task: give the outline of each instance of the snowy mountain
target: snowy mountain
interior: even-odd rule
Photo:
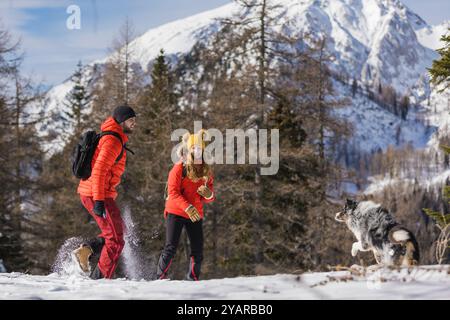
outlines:
[[[17,273],[0,274],[0,299],[68,299],[96,299],[100,300],[131,299],[158,300],[162,299],[187,300],[207,300],[211,299],[226,300],[278,299],[295,300],[306,299],[310,300],[325,299],[381,299],[390,300],[413,299],[448,299],[450,295],[450,266],[425,266],[409,269],[389,270],[391,269],[365,270],[356,268],[343,271],[339,271],[319,273],[307,273],[299,275],[280,274],[271,276],[263,276],[217,279],[196,282],[160,280],[152,281],[138,281],[122,279],[110,280],[99,280],[95,281],[74,276],[70,277],[53,274],[46,276],[34,276]]]
[[[165,24],[161,26],[150,30],[134,40],[130,45],[130,49],[133,53],[134,63],[138,63],[144,71],[148,71],[151,67],[153,61],[157,56],[162,48],[173,63],[182,55],[188,53],[198,41],[205,41],[217,30],[218,26],[216,19],[230,16],[236,8],[231,4],[209,11],[202,13],[180,20]],[[64,145],[65,137],[69,135],[73,132],[73,128],[62,123],[58,115],[68,107],[64,105],[66,95],[70,91],[74,84],[70,78],[61,84],[54,87],[48,92],[48,103],[46,107],[46,112],[53,115],[50,120],[38,125],[38,130],[42,135],[46,135],[50,131],[54,138],[43,147],[51,154],[62,149]],[[84,67],[83,81],[86,84],[101,73],[102,65],[112,57],[108,56],[103,59],[91,62]]]
[[[450,19],[438,25],[433,26],[425,25],[416,29],[416,34],[420,43],[425,47],[435,50],[443,47],[443,43],[440,40],[441,36],[447,33],[448,28],[450,28]]]
[[[415,147],[436,149],[438,137],[446,132],[450,119],[446,110],[448,94],[439,94],[435,88],[431,88],[428,80],[427,69],[438,56],[434,50],[439,46],[439,38],[447,29],[449,21],[437,26],[430,26],[421,18],[398,0],[276,0],[282,7],[277,13],[278,26],[285,32],[294,35],[310,33],[316,37],[327,36],[327,51],[336,58],[329,67],[337,74],[343,75],[348,79],[354,79],[363,87],[392,86],[399,96],[408,95],[412,106],[405,120],[385,109],[362,92],[358,93],[350,106],[340,109],[337,114],[351,121],[355,128],[354,138],[348,144],[352,146],[350,152],[373,152],[377,150],[386,150],[388,145],[401,146],[410,143]],[[145,71],[150,70],[154,59],[162,47],[173,63],[191,51],[194,45],[199,42],[207,44],[209,37],[220,29],[217,19],[229,17],[240,9],[234,2],[219,8],[157,27],[146,32],[132,42],[131,49],[135,53],[134,60]],[[71,128],[59,121],[58,116],[65,107],[63,103],[65,96],[73,84],[70,79],[50,90],[47,111],[54,113],[54,118],[38,127],[41,134],[53,132],[54,138],[46,147],[52,152],[59,150],[64,144],[64,136],[71,133]],[[86,66],[84,76],[86,83],[97,76],[102,70],[101,66],[111,57],[105,57]],[[335,81],[335,89],[343,98],[350,95],[350,84]]]

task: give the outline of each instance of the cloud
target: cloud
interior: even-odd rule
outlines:
[[[0,2],[0,9],[27,9],[32,8],[55,7],[61,7],[66,5],[70,1],[64,0],[18,0],[20,1],[14,0],[4,0]]]
[[[92,4],[96,1],[36,0],[24,0],[16,1],[0,0],[0,28],[7,28],[15,38],[20,38],[22,47],[25,52],[25,59],[22,70],[28,75],[38,76],[48,82],[56,84],[67,78],[74,69],[77,62],[81,59],[85,63],[103,57],[106,53],[106,48],[113,31],[109,30],[102,32],[93,32],[87,28],[77,31],[65,29],[65,16],[61,16],[59,20],[48,18],[48,14],[56,8],[64,8],[75,3],[87,3]],[[65,13],[64,9],[60,12]]]
[[[106,1],[82,0],[0,0],[0,19],[13,35],[22,39],[22,46],[26,53],[23,71],[27,74],[33,73],[41,76],[50,83],[58,84],[71,75],[79,59],[85,64],[105,57],[113,39],[127,16],[131,18],[138,35],[152,27],[221,5],[231,0],[193,0],[188,4],[183,0],[153,0],[149,1],[135,0]],[[68,30],[65,25],[66,17],[65,8],[72,4],[78,4],[81,8],[81,30]]]
[[[8,0],[2,0],[0,3],[0,18],[5,25],[9,28],[16,32],[21,31],[21,28],[29,21],[35,19],[35,17],[27,12],[27,9],[52,8],[63,7],[68,5],[68,0],[22,0],[18,1]]]

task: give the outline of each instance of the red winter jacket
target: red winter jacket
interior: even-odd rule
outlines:
[[[176,214],[185,218],[189,219],[189,217],[184,210],[192,204],[198,211],[202,219],[204,215],[203,210],[203,203],[208,203],[215,200],[215,196],[213,188],[213,176],[211,175],[206,184],[213,194],[212,198],[208,200],[198,194],[197,190],[201,185],[205,183],[204,179],[194,182],[186,176],[187,177],[182,178],[183,165],[181,161],[180,163],[175,164],[169,173],[168,180],[168,200],[166,200],[165,209],[164,213],[166,218],[168,213]]]
[[[116,187],[120,184],[121,176],[125,170],[126,158],[126,149],[123,150],[122,158],[116,163],[116,161],[122,151],[122,146],[119,139],[112,135],[105,135],[100,140],[94,155],[92,162],[92,175],[85,181],[81,180],[78,187],[78,193],[84,196],[93,197],[93,200],[103,200],[106,198],[111,198],[115,199],[117,195]],[[101,126],[101,131],[114,131],[120,134],[124,145],[128,140],[128,136],[124,134],[122,127],[110,116]]]

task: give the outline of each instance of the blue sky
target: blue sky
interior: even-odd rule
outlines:
[[[231,0],[116,0],[112,1],[104,0],[0,0],[0,18],[3,26],[7,28],[16,36],[21,38],[26,55],[24,66],[24,71],[45,84],[52,85],[60,83],[71,74],[80,59],[84,63],[106,56],[114,38],[127,16],[131,20],[138,35],[153,27],[227,4]],[[69,30],[66,26],[66,21],[69,16],[66,12],[67,7],[72,4],[77,4],[81,10],[81,30]]]
[[[227,4],[232,0],[117,0],[112,1],[104,0],[0,0],[0,17],[2,24],[22,39],[22,46],[26,53],[24,71],[48,85],[56,84],[62,81],[72,73],[79,59],[86,63],[105,56],[114,36],[127,16],[132,20],[137,34],[141,34],[151,28],[172,21]],[[402,0],[405,4],[431,24],[437,24],[450,18],[450,0]],[[81,30],[67,30],[66,25],[67,15],[66,10],[71,3],[79,6],[81,10]]]

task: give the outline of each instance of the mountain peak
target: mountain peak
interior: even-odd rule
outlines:
[[[418,96],[430,91],[427,79],[427,69],[437,55],[427,44],[444,26],[434,29],[399,0],[278,0],[271,3],[281,5],[281,11],[276,16],[278,26],[283,26],[283,31],[295,36],[310,34],[327,37],[327,49],[335,58],[330,67],[337,73],[356,80],[361,84],[372,86],[380,83],[394,87],[400,95],[411,94],[417,103]],[[238,4],[233,2],[218,8],[165,24],[149,30],[134,40],[131,45],[135,62],[147,73],[162,48],[174,64],[182,56],[189,53],[197,42],[206,43],[219,29],[218,19],[230,17],[234,14],[243,12]],[[60,110],[64,108],[63,99],[72,86],[69,80],[49,92],[49,110]],[[102,70],[102,68],[92,68],[96,64],[104,64],[110,57],[96,61],[86,67],[85,78],[96,78],[93,69]],[[43,130],[48,130],[53,124],[42,125]],[[416,93],[418,88],[422,88],[421,94]],[[59,145],[52,142],[51,146]]]

